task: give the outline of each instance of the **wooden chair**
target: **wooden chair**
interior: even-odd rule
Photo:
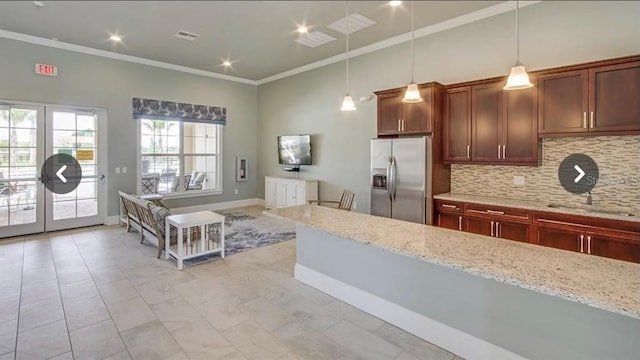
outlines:
[[[348,190],[345,190],[342,195],[340,201],[315,200],[309,201],[309,204],[316,203],[319,205],[327,203],[337,205],[337,209],[350,211],[352,207],[355,196],[355,193]]]

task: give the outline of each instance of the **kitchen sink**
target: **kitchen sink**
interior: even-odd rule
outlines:
[[[583,212],[606,214],[624,216],[634,217],[636,215],[627,211],[622,210],[610,209],[594,207],[591,205],[587,205],[579,203],[567,204],[551,203],[546,206],[552,208],[565,209],[569,209],[578,211]]]

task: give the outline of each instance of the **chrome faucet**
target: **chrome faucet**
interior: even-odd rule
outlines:
[[[591,192],[588,192],[588,195],[586,201],[586,205],[592,205],[593,200],[592,197]]]

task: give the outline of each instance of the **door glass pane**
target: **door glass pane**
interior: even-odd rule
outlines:
[[[75,190],[66,194],[53,194],[53,220],[60,220],[96,216],[98,212],[98,183],[96,179],[97,173],[97,142],[96,119],[95,115],[78,114],[70,112],[53,111],[53,154],[66,154],[76,157],[82,168],[83,179]]]
[[[20,225],[34,223],[36,219],[36,205],[35,201],[37,189],[36,185],[37,145],[37,110],[23,109],[19,108],[0,108],[0,226]]]

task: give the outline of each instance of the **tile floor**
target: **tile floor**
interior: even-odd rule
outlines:
[[[219,260],[177,271],[174,262],[155,259],[156,250],[149,244],[139,244],[137,235],[116,226],[97,227],[0,241],[0,359],[228,359],[393,359],[397,360],[426,359],[459,359],[452,354],[295,280],[292,276],[295,262],[295,240],[251,250]]]

